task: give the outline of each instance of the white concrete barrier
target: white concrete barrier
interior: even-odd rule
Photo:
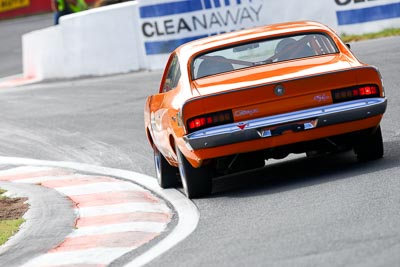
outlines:
[[[55,78],[62,78],[64,74],[64,65],[62,65],[64,53],[59,50],[63,48],[62,34],[60,27],[51,27],[46,29],[35,31],[24,35],[22,39],[23,57],[23,67],[24,77],[34,78],[37,80],[41,80]]]
[[[144,67],[144,51],[141,44],[138,20],[138,10],[136,2],[121,3],[62,17],[59,25],[29,33],[23,36],[23,54],[24,76],[36,77],[40,79],[47,79],[68,78],[84,76],[99,76],[134,71]]]
[[[82,75],[102,75],[133,71],[139,69],[143,60],[144,53],[143,53],[138,30],[139,27],[137,19],[138,14],[135,2],[116,5],[112,5],[105,7],[101,10],[94,9],[87,12],[61,18],[61,25],[64,38],[64,46],[66,74],[69,77],[74,77]]]
[[[233,30],[274,23],[298,20],[314,20],[324,23],[340,33],[357,34],[377,31],[392,27],[400,27],[400,0],[325,0],[321,1],[301,0],[138,0],[90,10],[61,18],[60,25],[27,34],[23,38],[23,54],[24,76],[46,79],[67,78],[85,76],[95,76],[129,72],[141,69],[162,69],[171,51],[179,45],[191,40]]]

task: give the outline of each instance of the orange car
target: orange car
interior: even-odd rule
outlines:
[[[145,126],[148,139],[153,148],[155,165],[158,181],[162,188],[176,187],[181,179],[185,193],[189,198],[200,197],[212,192],[212,177],[244,170],[263,167],[269,158],[282,159],[290,153],[304,153],[308,155],[353,149],[359,160],[371,160],[381,158],[384,154],[380,122],[387,106],[381,75],[377,68],[360,62],[350,50],[330,28],[315,22],[303,21],[261,27],[218,35],[190,42],[179,47],[171,54],[163,75],[158,93],[147,97],[144,114]]]

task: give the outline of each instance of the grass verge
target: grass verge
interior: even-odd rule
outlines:
[[[18,232],[19,228],[24,221],[26,221],[22,218],[18,218],[20,219],[5,220],[1,220],[0,223],[0,246],[4,244],[7,240],[17,232]]]
[[[26,222],[22,217],[25,212],[26,212],[27,208],[27,204],[25,204],[26,199],[22,198],[15,198],[11,199],[3,195],[6,191],[6,190],[0,188],[0,246],[2,245],[12,236],[18,231],[22,223]]]
[[[342,34],[341,37],[344,42],[348,42],[365,40],[381,38],[385,37],[398,36],[400,35],[400,28],[390,28],[377,32],[373,33],[369,33],[360,35],[354,35]]]

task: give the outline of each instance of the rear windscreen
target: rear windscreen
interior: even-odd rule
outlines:
[[[338,49],[330,37],[322,33],[308,33],[300,35],[293,35],[285,37],[264,40],[232,46],[207,53],[199,56],[194,59],[191,65],[192,71],[192,78],[197,79],[208,76],[245,68],[284,61],[323,55],[329,54],[338,53]]]

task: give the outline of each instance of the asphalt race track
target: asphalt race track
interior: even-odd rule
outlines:
[[[389,100],[388,109],[382,123],[385,152],[385,158],[374,162],[359,163],[352,153],[341,154],[308,159],[302,155],[279,161],[274,161],[262,170],[220,179],[214,181],[215,193],[209,197],[193,201],[200,211],[200,220],[196,230],[186,239],[148,265],[153,266],[400,266],[400,107],[399,45],[400,37],[367,41],[352,44],[352,49],[361,60],[379,67],[384,78],[386,93]],[[44,83],[16,88],[0,89],[0,156],[21,157],[57,161],[70,161],[128,170],[154,176],[152,151],[146,141],[143,126],[143,110],[145,97],[157,90],[161,72],[141,72],[105,77]],[[40,28],[43,24],[51,22],[51,16],[45,15],[35,19],[23,19],[0,22],[0,56],[0,78],[22,72],[22,67],[14,63],[21,60],[17,49],[3,61],[3,55],[19,44],[5,44],[3,40],[16,39],[21,25]]]

